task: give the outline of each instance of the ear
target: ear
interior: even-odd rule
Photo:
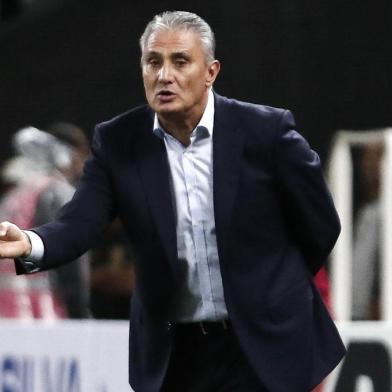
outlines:
[[[209,87],[213,84],[220,70],[220,62],[217,60],[215,60],[210,63],[209,63],[207,71],[206,86]]]

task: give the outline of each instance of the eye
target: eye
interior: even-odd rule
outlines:
[[[182,67],[187,64],[187,60],[182,58],[179,58],[175,60],[175,65],[178,67]]]
[[[148,65],[155,68],[156,66],[157,68],[160,64],[160,61],[156,58],[150,58],[146,60],[147,65]]]

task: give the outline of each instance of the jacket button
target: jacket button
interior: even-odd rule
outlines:
[[[172,327],[172,322],[167,322],[167,330],[170,331]]]

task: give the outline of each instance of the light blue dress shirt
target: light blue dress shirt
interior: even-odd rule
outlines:
[[[214,96],[210,90],[206,108],[200,121],[191,134],[189,146],[185,147],[181,142],[162,129],[156,115],[154,122],[154,134],[165,141],[171,176],[171,187],[176,216],[177,252],[181,273],[180,280],[182,284],[175,296],[174,313],[174,319],[178,322],[201,321],[215,321],[227,318],[227,311],[224,299],[222,281],[217,246],[214,214],[213,189],[212,141],[214,118]]]

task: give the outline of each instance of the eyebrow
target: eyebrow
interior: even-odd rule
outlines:
[[[176,58],[185,58],[187,59],[191,57],[188,52],[184,51],[180,51],[182,52],[175,52],[169,57]]]
[[[170,57],[175,59],[178,58],[190,58],[190,56],[188,52],[184,51],[178,51],[180,52],[175,52],[170,55]],[[145,54],[142,55],[142,60],[145,60],[154,57],[162,57],[162,54],[158,52],[154,51],[150,51]]]
[[[152,51],[146,53],[142,53],[141,60],[143,61],[150,58],[160,56],[159,53]]]

